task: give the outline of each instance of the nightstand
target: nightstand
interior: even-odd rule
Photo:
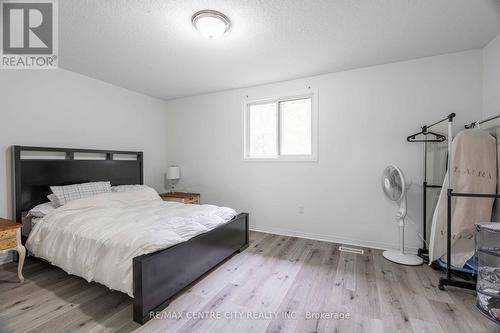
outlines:
[[[21,283],[24,282],[24,278],[22,274],[22,270],[25,258],[26,252],[25,248],[21,242],[21,230],[22,224],[19,224],[12,221],[0,218],[0,252],[6,252],[11,250],[15,250],[19,253],[18,270],[18,276]]]
[[[177,192],[173,192],[169,193],[164,193],[160,194],[161,198],[165,201],[174,201],[186,204],[199,204],[200,202],[200,195],[199,193]]]

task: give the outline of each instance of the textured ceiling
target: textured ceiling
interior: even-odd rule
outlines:
[[[227,0],[59,0],[59,41],[60,67],[153,96],[166,99],[278,81],[312,75],[483,47],[500,31],[500,0]],[[203,9],[214,9],[225,13],[233,23],[228,34],[219,39],[211,41],[201,36],[190,24],[192,13]]]

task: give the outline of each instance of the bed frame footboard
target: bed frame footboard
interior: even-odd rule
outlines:
[[[187,241],[157,252],[133,258],[133,288],[134,293],[133,312],[134,321],[143,324],[153,318],[157,313],[168,306],[172,297],[203,275],[236,252],[240,252],[248,247],[249,228],[248,213],[241,213],[229,222],[206,233],[197,236]]]

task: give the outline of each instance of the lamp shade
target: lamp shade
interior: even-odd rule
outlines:
[[[167,168],[166,177],[166,178],[172,180],[176,179],[180,179],[180,168],[177,166],[170,166]]]

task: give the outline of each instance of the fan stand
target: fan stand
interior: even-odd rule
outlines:
[[[396,250],[388,250],[383,252],[383,254],[384,258],[392,262],[399,264],[410,266],[418,266],[423,264],[423,262],[422,258],[421,258],[416,255],[410,254],[406,254]]]
[[[404,248],[404,230],[405,224],[404,219],[406,215],[406,196],[401,203],[401,207],[396,217],[399,222],[399,250],[388,250],[383,252],[383,257],[388,260],[399,264],[411,266],[417,266],[423,264],[423,259],[418,256],[413,254],[409,254],[405,253]]]

